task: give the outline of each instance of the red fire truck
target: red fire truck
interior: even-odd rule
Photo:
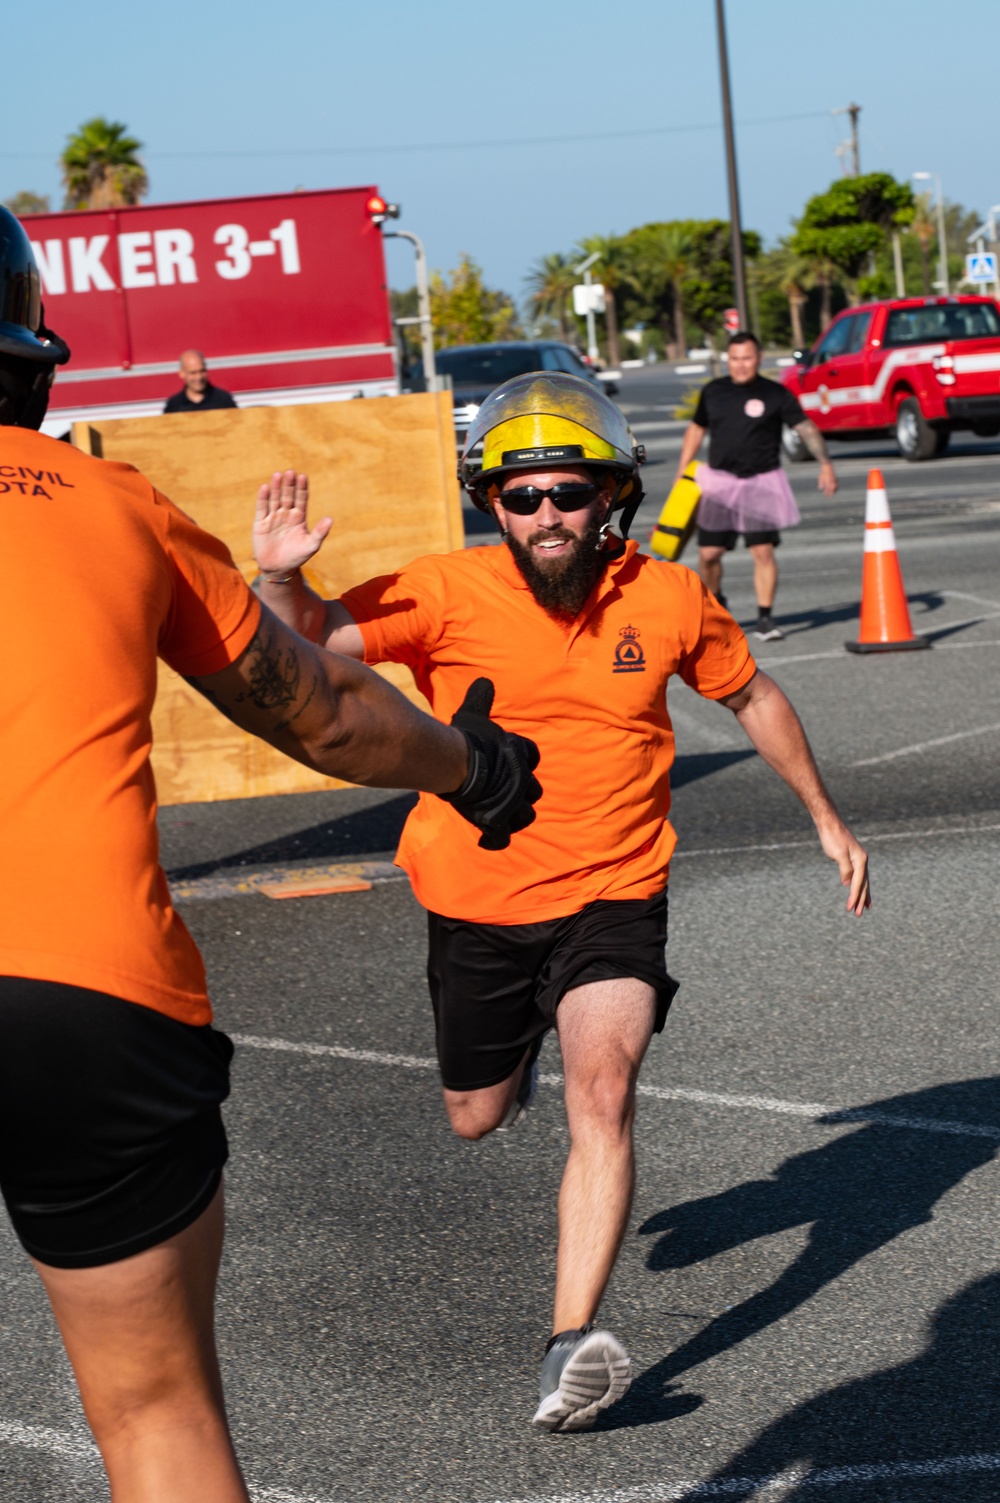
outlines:
[[[967,429],[983,436],[1000,435],[1000,308],[995,300],[977,295],[915,299],[897,299],[844,310],[832,323],[810,351],[796,355],[797,364],[781,377],[823,432],[839,439],[861,438],[892,431],[905,459],[919,461],[943,453],[954,430]],[[787,429],[782,440],[788,459],[808,458],[798,434]]]
[[[381,233],[372,216],[377,189],[358,188],[30,216],[26,222],[40,270],[47,322],[71,345],[72,361],[57,374],[45,430],[60,434],[73,419],[154,414],[178,387],[178,354],[190,346],[204,353],[214,383],[233,392],[239,406],[319,401],[396,393],[399,388]]]

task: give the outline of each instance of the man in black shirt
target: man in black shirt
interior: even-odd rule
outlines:
[[[759,374],[760,346],[755,334],[740,330],[728,343],[728,375],[708,383],[702,390],[694,416],[684,436],[677,473],[679,479],[696,456],[707,430],[710,442],[708,464],[698,464],[696,478],[701,494],[698,517],[699,572],[704,583],[725,606],[721,590],[723,554],[733,549],[738,535],[742,534],[754,560],[754,583],[759,617],[755,633],[759,640],[777,640],[783,636],[772,615],[778,575],[773,549],[780,543],[780,527],[796,525],[801,517],[779,461],[782,426],[794,428],[820,464],[818,485],[827,497],[834,494],[838,483],[821,434],[788,388]]]
[[[183,389],[170,397],[163,408],[165,413],[189,412],[236,408],[237,404],[229,392],[215,386],[210,382],[203,354],[199,350],[189,349],[180,354],[179,374],[184,384]]]

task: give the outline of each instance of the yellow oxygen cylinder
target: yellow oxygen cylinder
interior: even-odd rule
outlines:
[[[694,529],[701,492],[696,478],[697,462],[691,462],[674,485],[663,506],[659,520],[651,535],[650,546],[655,556],[668,561],[675,561],[679,559]]]

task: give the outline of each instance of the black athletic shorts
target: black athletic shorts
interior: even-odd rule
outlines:
[[[429,913],[428,978],[435,1017],[438,1059],[445,1088],[466,1092],[497,1084],[512,1075],[528,1046],[555,1024],[557,1007],[567,991],[590,981],[633,977],[649,983],[658,995],[655,1031],[661,1031],[677,985],[666,971],[667,897],[665,892],[644,900],[596,900],[575,914],[547,921],[515,925],[480,924]]]
[[[100,1266],[139,1253],[180,1232],[200,1215],[216,1193],[228,1151],[219,1105],[227,1097],[233,1045],[226,1035],[208,1026],[189,1026],[142,1006],[104,993],[51,982],[0,976],[0,1188],[18,1236],[28,1253],[42,1263],[65,1268]]]
[[[743,536],[747,547],[763,544],[781,545],[781,538],[779,530],[749,531],[741,534],[736,529],[716,531],[698,528],[698,546],[719,547],[731,552],[735,548],[738,537]]]

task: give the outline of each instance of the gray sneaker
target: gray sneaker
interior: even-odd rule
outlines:
[[[497,1131],[508,1131],[518,1126],[524,1119],[533,1104],[537,1091],[539,1079],[538,1057],[545,1037],[544,1033],[535,1040],[531,1048],[531,1052],[525,1065],[516,1095]]]
[[[771,616],[763,616],[758,619],[753,635],[760,641],[774,641],[784,639],[785,634]]]
[[[583,1431],[592,1427],[599,1412],[617,1402],[627,1391],[631,1382],[631,1363],[627,1352],[610,1332],[587,1327],[561,1332],[550,1340],[542,1365],[540,1381],[540,1405],[532,1420],[536,1427],[549,1432]]]

